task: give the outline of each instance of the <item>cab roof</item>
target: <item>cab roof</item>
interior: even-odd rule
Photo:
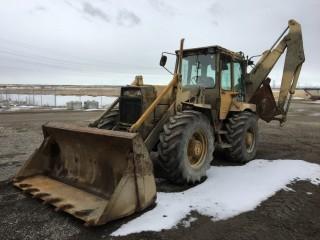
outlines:
[[[214,53],[220,52],[230,56],[233,58],[244,59],[244,56],[242,52],[237,52],[231,51],[227,49],[217,45],[213,45],[215,46],[211,46],[195,48],[184,49],[183,51],[184,55],[191,55],[197,53],[205,54]],[[176,50],[176,54],[178,54],[180,50]]]

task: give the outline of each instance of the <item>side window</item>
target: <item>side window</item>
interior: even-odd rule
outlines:
[[[236,62],[234,62],[233,70],[234,70],[233,74],[234,78],[234,90],[237,91],[241,91],[242,89],[242,83],[241,79],[242,75],[242,69],[240,63]]]
[[[231,63],[229,62],[223,61],[222,63],[221,80],[221,88],[224,90],[231,90]]]
[[[196,64],[197,65],[192,65],[191,72],[191,82],[195,82],[193,83],[195,86],[197,79],[198,81],[197,76],[201,76],[201,68]]]
[[[215,61],[215,54],[201,54],[195,55],[185,56],[182,60],[182,67],[181,71],[182,77],[182,82],[183,86],[193,86],[197,85],[206,88],[213,88],[215,85],[215,76],[216,72]]]
[[[185,60],[187,59],[182,59],[182,82],[185,86],[186,85],[189,83],[188,75],[189,69],[189,61]]]
[[[210,84],[208,87],[214,87],[215,85],[215,76],[216,72],[213,64],[209,64],[207,67],[207,77],[209,77],[211,79]]]

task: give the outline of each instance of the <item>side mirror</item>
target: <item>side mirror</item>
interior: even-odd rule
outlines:
[[[248,60],[248,66],[250,66],[254,65],[254,62],[252,60]]]
[[[162,54],[160,61],[160,66],[164,67],[166,64],[167,60],[167,56],[163,55]]]

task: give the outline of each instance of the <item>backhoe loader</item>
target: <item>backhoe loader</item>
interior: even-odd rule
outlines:
[[[284,124],[289,109],[291,98],[294,93],[304,58],[302,36],[300,24],[294,20],[290,20],[287,27],[270,49],[264,52],[256,64],[241,52],[234,52],[218,46],[183,49],[184,39],[180,43],[180,48],[173,54],[176,58],[172,81],[166,86],[144,85],[142,76],[137,76],[131,85],[121,87],[121,94],[101,116],[87,127],[80,127],[68,124],[50,122],[42,126],[44,139],[41,145],[30,157],[14,178],[14,185],[37,198],[84,221],[86,225],[99,225],[141,211],[154,204],[156,197],[155,175],[160,172],[173,183],[182,184],[194,184],[204,179],[213,157],[214,151],[219,149],[228,156],[226,160],[244,163],[254,159],[257,150],[258,132],[258,118],[266,121],[277,120]],[[279,98],[277,103],[271,91],[268,75],[280,57],[286,50],[286,54]],[[168,53],[163,53],[159,64],[165,68]],[[151,159],[150,155],[156,156]]]

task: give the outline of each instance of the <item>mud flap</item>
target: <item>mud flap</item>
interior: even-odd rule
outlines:
[[[153,173],[153,167],[147,150],[142,139],[139,134],[105,130],[83,127],[76,127],[72,125],[57,123],[49,123],[43,126],[44,141],[39,148],[30,157],[14,178],[14,185],[31,195],[55,206],[57,210],[63,210],[86,222],[86,225],[100,225],[113,220],[127,216],[144,209],[154,203],[156,196],[156,188]]]

